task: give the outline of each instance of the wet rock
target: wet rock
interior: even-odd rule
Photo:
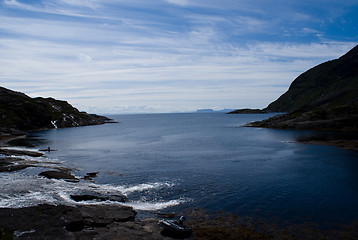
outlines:
[[[85,177],[86,177],[86,176],[91,178],[96,177],[98,176],[96,175],[100,172],[91,172],[87,173]]]
[[[119,222],[134,221],[136,213],[131,207],[121,206],[77,206],[80,212],[83,217],[85,226],[96,227],[102,227],[106,226],[111,223],[115,222]]]
[[[16,233],[16,239],[73,239],[72,234],[65,229],[67,223],[62,216],[65,214],[69,214],[73,211],[77,211],[76,208],[67,206],[39,205],[40,206],[18,209],[10,209],[6,208],[0,209],[0,228],[6,229],[15,233]]]
[[[98,240],[137,239],[154,240],[168,240],[173,239],[161,235],[161,228],[159,227],[157,219],[145,219],[141,221],[135,220],[136,213],[131,207],[121,206],[76,206],[78,207],[58,205],[58,206],[45,204],[32,207],[14,209],[4,208],[0,208],[0,232],[6,233],[9,239],[24,240],[22,239],[47,240],[66,239],[70,240],[74,239],[87,240],[97,239]]]
[[[83,178],[83,179],[88,181],[95,182],[93,179],[94,178],[98,176],[96,175],[100,172],[90,172],[86,174]]]
[[[125,202],[129,199],[124,195],[118,194],[109,195],[109,194],[86,191],[84,191],[77,194],[73,194],[69,196],[76,202],[85,201],[89,201],[93,200],[102,201],[110,201],[121,202]]]
[[[39,157],[43,156],[43,154],[35,151],[22,150],[8,149],[0,148],[0,154],[6,155],[8,156],[12,155],[19,156],[24,156]]]
[[[63,179],[67,181],[74,182],[78,182],[79,180],[79,179],[72,175],[66,172],[58,171],[44,171],[39,174],[39,176],[42,176],[51,179]]]
[[[9,172],[21,170],[26,168],[30,166],[31,165],[23,164],[21,161],[20,163],[18,162],[23,160],[22,159],[12,158],[0,158],[0,172]]]

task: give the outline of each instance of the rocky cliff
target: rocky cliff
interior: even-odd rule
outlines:
[[[302,74],[293,81],[288,91],[281,96],[262,111],[269,112],[286,112],[289,114],[279,115],[263,121],[251,123],[250,126],[260,127],[277,128],[311,129],[318,130],[341,131],[358,131],[358,45],[338,59],[323,63],[313,68]]]
[[[32,98],[22,93],[13,91],[2,87],[0,87],[0,135],[11,134],[19,134],[24,131],[47,128],[56,128],[71,127],[103,124],[110,121],[109,118],[92,114],[89,114],[82,112],[75,108],[65,101],[56,100],[52,98]]]

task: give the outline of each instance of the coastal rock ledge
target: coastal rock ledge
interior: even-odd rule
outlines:
[[[0,209],[0,238],[9,237],[5,239],[16,239],[20,240],[24,239],[41,240],[52,239],[50,240],[61,239],[79,239],[83,240],[96,239],[109,239],[113,240],[120,239],[171,239],[160,234],[161,230],[156,219],[148,219],[140,221],[135,220],[136,213],[131,207],[123,206],[104,205],[100,206],[79,206],[47,205],[46,204],[37,206],[17,209],[3,208]]]

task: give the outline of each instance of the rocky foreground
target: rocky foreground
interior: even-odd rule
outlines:
[[[113,195],[97,193],[89,190],[81,192],[69,196],[79,205],[73,206],[44,204],[36,206],[21,208],[0,208],[0,240],[17,239],[37,239],[42,240],[49,239],[79,239],[81,240],[98,239],[170,239],[179,237],[170,233],[166,233],[158,224],[158,219],[152,218],[141,220],[136,219],[137,212],[130,207],[119,204],[128,201],[127,196],[119,194]],[[34,151],[20,150],[3,147],[0,150],[0,172],[8,172],[19,171],[29,167],[43,167],[43,162],[36,161],[36,158],[43,156],[43,153]],[[38,176],[53,179],[60,179],[64,181],[75,182],[79,182],[80,179],[71,174],[71,169],[58,165],[51,165],[51,169],[41,172]],[[97,172],[90,172],[80,181],[92,181],[96,176]],[[97,205],[92,205],[87,201],[96,201]],[[24,156],[31,156],[32,161],[25,158]]]
[[[140,221],[135,219],[136,213],[131,207],[121,206],[111,206],[107,205],[99,206],[72,206],[38,205],[40,206],[16,209],[0,208],[0,224],[1,232],[0,239],[12,239],[13,236],[16,239],[50,240],[59,239],[79,239],[83,240],[96,239],[122,239],[172,239],[161,234],[161,230],[157,219],[147,219]]]

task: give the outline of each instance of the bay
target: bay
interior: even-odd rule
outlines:
[[[330,146],[321,146],[296,143],[296,139],[316,134],[310,131],[281,130],[241,127],[246,123],[267,118],[273,114],[253,114],[230,115],[219,113],[173,113],[171,114],[142,114],[109,116],[120,123],[76,128],[56,129],[32,132],[27,139],[34,149],[50,147],[59,151],[47,153],[44,162],[53,162],[73,169],[76,176],[82,177],[89,172],[99,172],[95,183],[82,181],[78,184],[54,180],[40,179],[36,176],[43,168],[31,168],[15,173],[6,173],[1,176],[4,189],[0,201],[1,206],[21,206],[47,202],[74,204],[69,197],[71,193],[85,189],[114,193],[118,192],[126,194],[130,200],[127,204],[139,210],[168,212],[181,211],[191,208],[204,208],[210,211],[224,211],[245,216],[265,218],[278,218],[289,222],[300,223],[308,221],[321,224],[350,222],[358,219],[358,153]]]

